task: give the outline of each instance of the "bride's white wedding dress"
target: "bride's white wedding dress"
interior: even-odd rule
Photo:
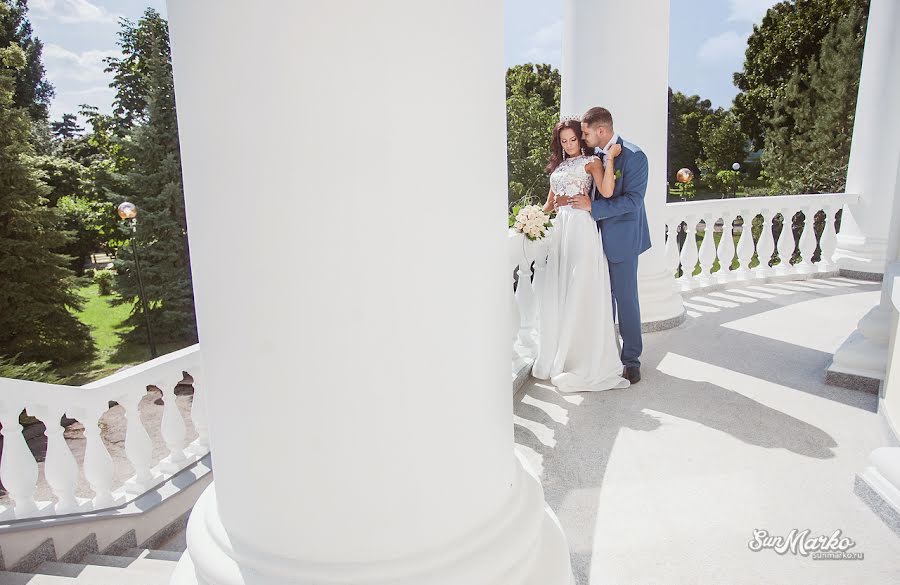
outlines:
[[[551,229],[549,255],[542,288],[538,296],[540,300],[539,351],[532,372],[535,379],[548,380],[562,392],[596,391],[629,387],[629,382],[621,376],[623,368],[618,352],[613,321],[609,270],[597,225],[590,212],[567,206],[561,207]],[[581,156],[566,159],[550,176],[551,190],[559,195],[575,195],[580,191],[591,193],[592,178],[583,168],[594,157]]]

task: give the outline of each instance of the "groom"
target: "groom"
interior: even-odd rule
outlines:
[[[642,352],[641,322],[637,282],[638,256],[651,247],[648,223],[643,202],[648,182],[648,159],[639,147],[622,139],[614,130],[612,116],[606,108],[593,107],[584,114],[581,124],[584,141],[603,161],[612,144],[621,144],[621,153],[614,161],[616,180],[613,195],[608,199],[601,196],[595,186],[590,198],[586,195],[572,197],[568,202],[575,208],[590,211],[601,232],[603,246],[608,260],[614,312],[618,311],[619,331],[623,340],[621,358],[624,367],[623,376],[633,384],[640,380],[640,356]]]

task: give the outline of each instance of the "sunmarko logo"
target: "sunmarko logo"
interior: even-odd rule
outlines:
[[[840,529],[836,530],[830,535],[810,536],[811,532],[808,528],[802,531],[795,528],[786,537],[773,535],[763,529],[753,529],[753,538],[747,543],[750,550],[757,552],[764,549],[771,549],[779,555],[783,555],[787,553],[797,554],[815,559],[843,559],[862,560],[864,556],[862,552],[849,552],[857,543],[847,536],[842,536]]]

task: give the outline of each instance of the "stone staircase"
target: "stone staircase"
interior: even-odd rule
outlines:
[[[186,548],[185,534],[183,529],[164,542],[154,543],[157,548],[132,547],[128,548],[112,547],[100,553],[87,552],[75,561],[70,554],[59,560],[44,560],[28,570],[0,571],[0,585],[167,585],[177,563]]]

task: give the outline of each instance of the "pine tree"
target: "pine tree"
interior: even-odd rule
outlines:
[[[122,89],[146,88],[146,95],[140,97],[147,104],[143,112],[132,112],[131,118],[146,120],[131,131],[130,140],[123,143],[123,152],[131,162],[127,174],[127,195],[138,208],[136,237],[139,245],[140,262],[146,296],[151,308],[151,325],[157,341],[195,341],[197,337],[191,278],[172,72],[166,23],[155,11],[149,9],[133,30],[124,37],[141,39],[142,56],[140,62],[141,81]],[[124,248],[117,257],[117,288],[121,296],[130,302],[138,299],[139,290],[135,266],[130,248]],[[128,322],[136,327],[130,335],[137,341],[143,340],[146,333],[142,316],[137,307]],[[129,62],[129,55],[122,62]]]
[[[26,55],[15,43],[0,49],[0,355],[17,356],[22,361],[50,361],[58,365],[88,358],[94,351],[89,329],[77,320],[70,311],[78,307],[81,301],[74,291],[74,276],[66,267],[67,257],[54,252],[67,244],[69,235],[59,229],[59,215],[56,209],[46,207],[44,196],[49,192],[33,162],[33,147],[29,141],[30,125],[27,108],[14,106],[17,72],[27,65]],[[0,19],[5,15],[6,6],[0,5]]]
[[[51,131],[55,138],[63,140],[72,139],[80,135],[85,129],[77,124],[77,117],[73,114],[65,113],[60,121],[51,123],[50,126]]]
[[[26,62],[15,74],[15,85],[13,103],[14,107],[25,108],[32,120],[47,120],[50,101],[54,95],[54,87],[45,79],[45,69],[42,63],[43,44],[39,39],[33,38],[31,25],[27,18],[27,0],[0,0],[0,4],[4,9],[0,10],[0,48],[4,48],[13,43],[19,46],[24,53]]]
[[[775,103],[772,127],[766,136],[766,151],[763,158],[765,173],[773,190],[782,193],[805,193],[838,192],[844,191],[858,90],[867,13],[863,9],[854,8],[835,24],[823,40],[821,51],[806,73],[797,68],[786,86],[784,93]]]

